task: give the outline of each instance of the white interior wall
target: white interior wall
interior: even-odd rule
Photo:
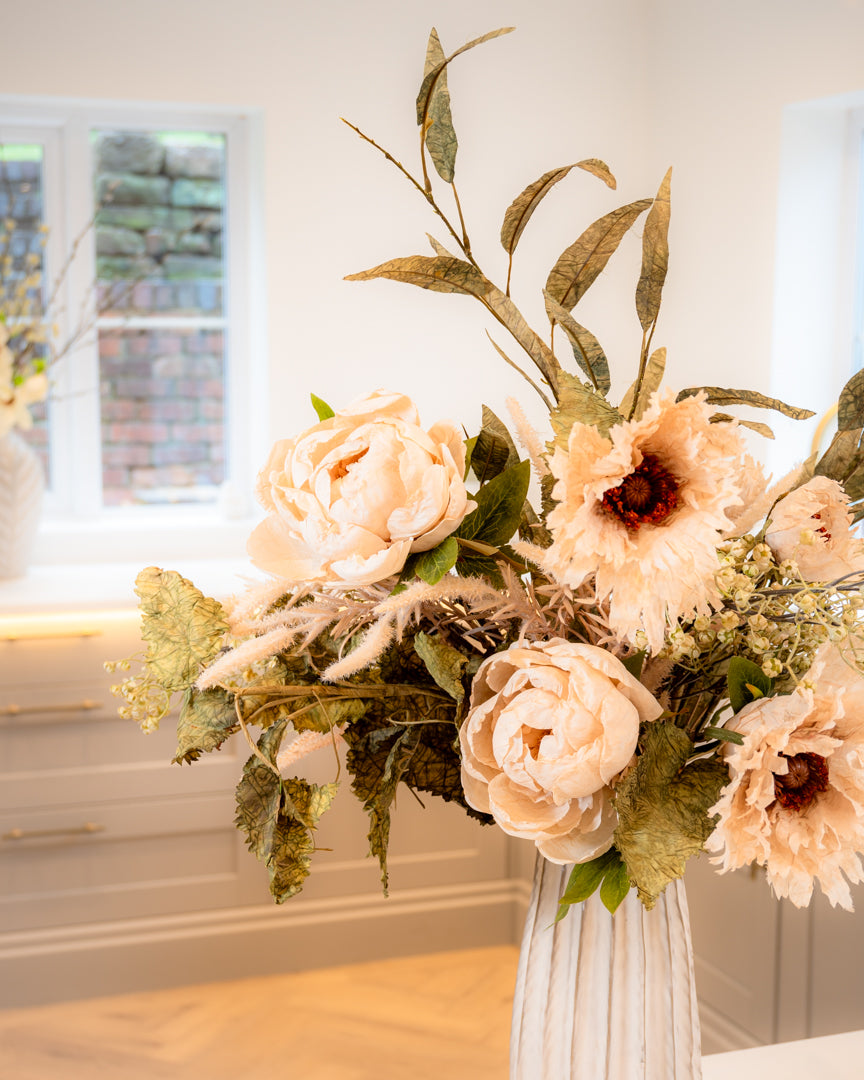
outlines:
[[[549,168],[587,156],[603,156],[620,178],[616,194],[586,175],[571,174],[539,212],[522,241],[513,292],[535,325],[543,323],[538,291],[550,264],[587,222],[620,202],[652,193],[668,164],[674,165],[672,263],[657,344],[669,345],[671,381],[678,385],[707,381],[770,388],[778,178],[782,109],[791,103],[864,87],[860,56],[864,30],[863,0],[596,0],[441,0],[433,5],[397,0],[310,3],[249,0],[241,7],[223,0],[152,0],[145,5],[103,0],[30,0],[27,17],[40,28],[38,57],[30,49],[8,50],[0,74],[0,93],[28,93],[248,106],[263,110],[270,391],[262,428],[269,440],[308,423],[310,389],[337,404],[377,384],[402,388],[418,398],[429,421],[444,415],[473,426],[480,396],[499,409],[507,393],[524,394],[518,376],[504,369],[484,339],[481,309],[466,298],[433,295],[396,283],[344,284],[341,276],[397,255],[424,252],[427,229],[445,239],[422,200],[387,163],[338,122],[343,114],[371,133],[413,169],[417,142],[412,109],[430,23],[436,23],[447,50],[497,25],[516,24],[517,32],[458,59],[449,76],[461,148],[456,178],[481,264],[500,282],[505,267],[497,236],[503,209],[520,188]],[[619,386],[627,382],[639,336],[631,299],[639,267],[636,239],[585,301],[583,316],[617,362]]]

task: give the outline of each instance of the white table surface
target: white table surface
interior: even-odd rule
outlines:
[[[864,1031],[859,1031],[707,1056],[703,1060],[703,1080],[792,1080],[864,1080]]]

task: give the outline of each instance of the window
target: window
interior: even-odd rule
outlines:
[[[29,437],[43,457],[48,483],[47,512],[59,533],[72,522],[104,531],[139,533],[143,523],[157,521],[162,531],[205,517],[210,521],[251,514],[252,479],[257,461],[249,417],[252,384],[261,380],[252,360],[264,352],[251,338],[263,321],[253,312],[264,291],[254,278],[262,259],[251,251],[254,221],[252,212],[254,119],[246,115],[156,107],[107,107],[97,104],[25,103],[0,100],[0,213],[15,219],[16,258],[25,258],[25,247],[41,258],[40,225],[49,226],[42,273],[48,290],[74,249],[56,304],[60,342],[77,337],[76,345],[52,370],[52,396]]]

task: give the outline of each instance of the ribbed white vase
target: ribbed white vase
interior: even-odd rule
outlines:
[[[510,1080],[701,1080],[700,1030],[695,989],[691,938],[685,892],[681,880],[670,883],[652,911],[645,911],[632,889],[613,917],[606,910],[596,893],[583,904],[572,906],[568,915],[557,925],[553,921],[571,869],[538,858],[519,962],[511,1033]]]
[[[33,544],[40,520],[44,488],[42,467],[35,453],[13,430],[0,437],[0,580],[24,576],[31,559]]]

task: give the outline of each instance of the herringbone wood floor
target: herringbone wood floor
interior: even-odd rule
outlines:
[[[510,1011],[518,953],[516,947],[497,947],[400,959],[300,973],[0,1012],[0,1077],[4,1080],[479,1080],[502,1080],[506,1075]]]

